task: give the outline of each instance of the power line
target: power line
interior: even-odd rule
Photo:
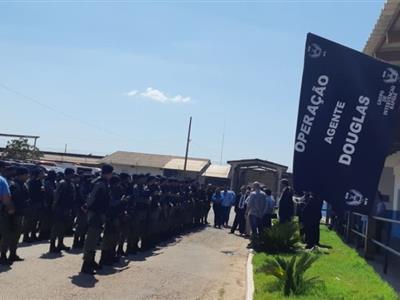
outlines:
[[[106,128],[101,127],[97,125],[69,114],[59,110],[34,98],[9,87],[7,85],[0,83],[0,87],[5,90],[16,95],[21,97],[29,101],[38,105],[51,111],[59,114],[65,117],[66,118],[79,122],[87,126],[98,130],[113,136],[118,136],[125,139],[126,137],[121,135]]]

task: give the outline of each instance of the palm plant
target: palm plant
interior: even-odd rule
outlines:
[[[271,227],[265,230],[258,236],[254,238],[253,242],[255,250],[273,254],[276,253],[285,253],[292,252],[298,248],[300,240],[299,230],[299,226],[297,222],[289,222],[282,224],[278,223]]]
[[[281,257],[275,257],[268,260],[259,270],[267,275],[271,275],[277,278],[279,285],[282,290],[284,295],[286,296],[303,294],[308,288],[319,282],[317,277],[306,278],[305,273],[319,257],[306,252],[298,256],[294,256],[290,259],[286,259]]]

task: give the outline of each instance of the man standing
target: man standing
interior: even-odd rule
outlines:
[[[7,180],[3,177],[1,175],[3,175],[3,170],[5,169],[6,165],[6,164],[1,161],[0,160],[0,207],[3,208],[4,204],[10,203],[11,195],[9,187]],[[6,213],[3,217],[3,211],[0,216],[0,220],[1,228],[0,234],[4,235],[3,234],[4,232],[3,223],[3,219],[7,217]],[[7,259],[6,254],[5,255],[0,257],[0,264],[9,264]],[[2,246],[1,244],[0,242],[0,246]],[[1,237],[0,240],[2,240]]]
[[[110,201],[110,196],[109,181],[113,174],[113,167],[110,165],[103,165],[102,168],[101,176],[94,180],[93,188],[88,198],[87,204],[88,216],[88,228],[87,235],[84,246],[83,264],[81,270],[82,273],[94,275],[96,269],[97,271],[100,267],[95,261],[95,253],[97,245],[101,235],[106,218],[106,213],[108,209]]]
[[[294,213],[293,192],[290,186],[289,187],[289,182],[286,178],[281,180],[282,190],[281,195],[279,201],[279,217],[280,223],[284,223],[289,222],[291,221]]]
[[[311,193],[306,193],[306,199],[304,208],[303,213],[304,221],[303,219],[306,249],[311,249],[315,246],[319,244],[320,236],[320,231],[319,226],[322,215],[321,213],[323,202],[319,197]]]
[[[216,189],[212,196],[213,209],[214,213],[214,228],[218,228],[220,229],[223,222],[222,213],[222,207],[221,205],[222,201],[221,192],[219,188],[216,188]]]
[[[249,195],[249,194],[246,190],[246,186],[241,186],[241,191],[235,202],[235,217],[231,231],[232,235],[236,230],[238,226],[239,227],[239,231],[241,235],[245,234],[245,230],[246,222],[245,218],[246,206],[246,200]]]
[[[54,200],[54,193],[57,187],[56,180],[56,172],[51,170],[47,173],[47,177],[44,180],[44,194],[43,209],[41,214],[39,240],[49,240],[51,232],[53,215],[52,208]]]
[[[264,220],[263,222],[266,228],[270,228],[272,225],[272,217],[274,212],[275,206],[276,203],[274,198],[270,189],[266,189],[265,191],[267,204],[265,209],[264,216]]]
[[[71,248],[64,245],[64,238],[72,211],[74,205],[76,194],[76,189],[74,184],[72,180],[74,176],[74,170],[71,168],[66,168],[64,174],[64,178],[59,184],[56,189],[54,197],[53,210],[53,214],[54,218],[51,232],[50,243],[50,253],[58,253],[63,250],[67,251]],[[56,248],[56,239],[58,239],[58,244]]]
[[[247,206],[250,223],[252,232],[252,236],[255,237],[261,233],[264,228],[263,220],[264,214],[266,210],[267,205],[266,194],[262,191],[258,182],[253,182],[253,192],[251,192],[249,197]]]
[[[123,208],[123,202],[125,202],[124,193],[121,185],[121,181],[118,176],[114,176],[109,180],[110,192],[110,199],[109,208],[106,214],[106,220],[105,224],[101,250],[101,256],[99,264],[101,265],[111,265],[119,260],[119,257],[116,256],[116,247],[119,240],[120,226],[120,216],[122,212]]]
[[[235,193],[227,188],[227,186],[226,185],[224,189],[221,193],[221,197],[222,203],[221,202],[222,210],[222,222],[224,227],[227,228],[228,226],[229,219],[231,208],[234,205],[236,197]]]
[[[22,261],[23,259],[18,256],[16,252],[18,243],[22,229],[22,223],[25,206],[29,198],[29,192],[25,184],[29,176],[28,169],[22,167],[16,168],[16,175],[14,181],[12,181],[10,186],[11,198],[9,193],[3,182],[1,185],[3,186],[3,190],[0,194],[2,194],[2,200],[3,208],[1,214],[1,229],[2,237],[0,245],[0,250],[1,254],[0,259],[0,264],[4,264],[8,265],[16,261]],[[7,252],[11,252],[7,260]]]
[[[84,244],[86,232],[87,232],[87,213],[84,208],[89,194],[91,190],[91,183],[92,179],[91,175],[83,175],[80,180],[79,185],[76,189],[75,214],[76,212],[76,225],[74,235],[73,243],[72,247],[75,249],[82,249]]]
[[[26,207],[25,212],[23,228],[24,233],[23,242],[28,243],[34,242],[38,240],[37,234],[38,228],[38,224],[40,219],[40,215],[43,211],[44,191],[42,180],[44,175],[41,169],[33,169],[31,172],[31,176],[29,181],[27,182],[30,197]]]

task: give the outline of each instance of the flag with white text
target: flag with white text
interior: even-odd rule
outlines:
[[[298,194],[304,191],[315,192],[339,211],[350,207],[365,213],[369,212],[375,198],[385,159],[392,144],[397,121],[400,117],[399,112],[400,68],[373,58],[359,52],[310,33],[307,37],[304,67],[297,124],[294,153],[293,172],[294,189]]]

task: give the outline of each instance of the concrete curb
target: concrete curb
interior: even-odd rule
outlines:
[[[246,270],[247,270],[246,287],[246,300],[253,300],[254,289],[253,270],[252,260],[254,255],[252,251],[252,249],[249,253],[247,261],[247,265]]]

